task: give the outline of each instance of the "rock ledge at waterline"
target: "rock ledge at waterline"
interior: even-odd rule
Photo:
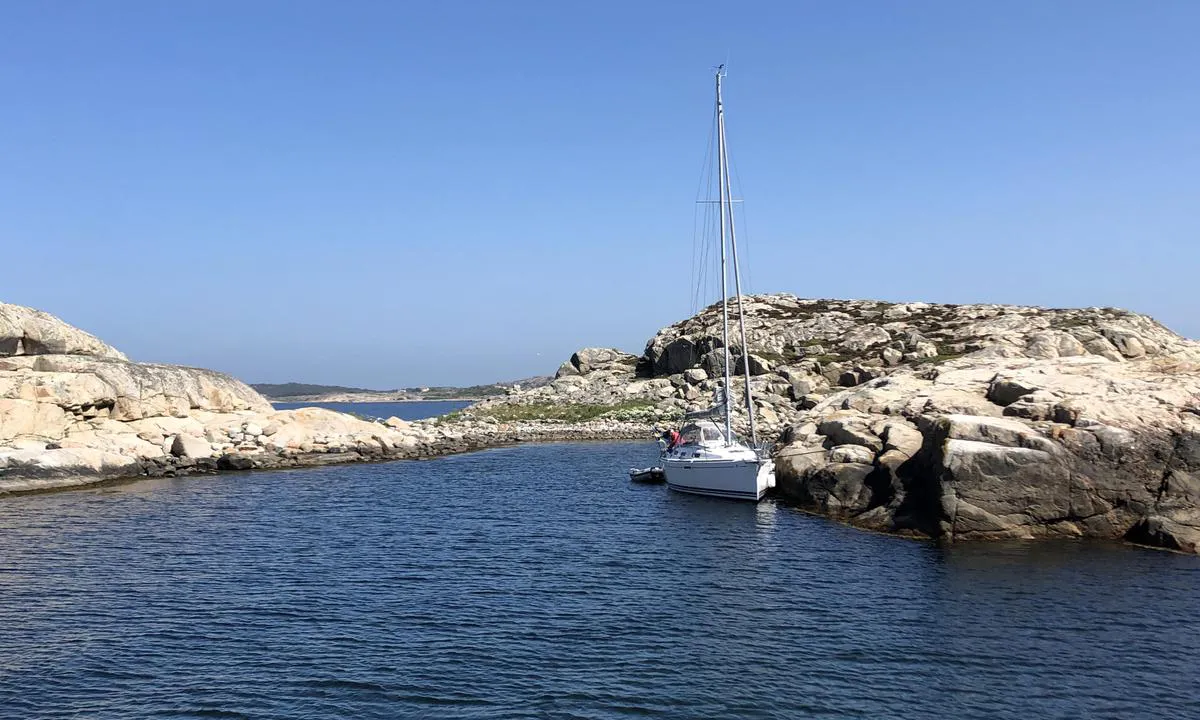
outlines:
[[[0,304],[0,493],[77,486],[110,479],[436,456],[493,446],[538,440],[648,438],[651,427],[636,414],[571,424],[530,421],[500,422],[493,419],[408,422],[393,418],[383,424],[320,408],[277,411],[251,387],[227,375],[207,370],[168,365],[130,362],[120,351],[46,313],[17,305]]]
[[[802,507],[865,528],[943,539],[1077,537],[1115,538],[1200,553],[1200,343],[1182,338],[1146,316],[1112,308],[1058,309],[995,305],[896,304],[870,301],[808,300],[780,294],[746,299],[748,358],[733,346],[739,372],[748,359],[761,436],[777,440],[778,492]],[[550,385],[474,405],[467,413],[492,412],[510,405],[641,402],[663,413],[678,413],[706,405],[723,368],[719,305],[658,332],[640,357],[599,347],[580,351],[562,366]],[[736,423],[744,433],[747,418],[739,416]]]

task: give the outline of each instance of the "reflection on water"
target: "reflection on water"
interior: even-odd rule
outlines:
[[[177,717],[686,717],[871,718],[1200,717],[1194,672],[1200,658],[1200,559],[1104,543],[962,545],[949,548],[852,530],[768,501],[757,505],[698,497],[627,482],[625,470],[652,462],[656,448],[646,443],[527,445],[429,461],[147,481],[106,488],[4,499],[0,524],[0,716]]]

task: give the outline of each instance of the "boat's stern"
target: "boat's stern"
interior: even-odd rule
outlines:
[[[775,470],[775,465],[774,460],[767,458],[760,461],[757,478],[761,498],[766,491],[774,489],[776,485]]]

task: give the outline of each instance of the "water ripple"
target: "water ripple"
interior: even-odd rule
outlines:
[[[319,717],[574,718],[860,718],[1200,717],[1194,670],[1200,663],[1200,559],[1105,544],[993,544],[941,550],[927,544],[854,531],[768,502],[755,506],[687,496],[623,481],[623,469],[652,459],[652,445],[618,443],[510,448],[432,461],[184,479],[160,479],[101,489],[5,499],[0,517],[0,717],[314,718]]]

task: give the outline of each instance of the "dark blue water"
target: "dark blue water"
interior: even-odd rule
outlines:
[[[767,502],[754,505],[674,494],[659,486],[630,485],[624,470],[653,460],[653,445],[629,443],[525,446],[428,461],[151,481],[91,490],[8,498],[0,501],[0,710],[3,717],[504,718],[513,717],[836,718],[1200,718],[1200,558],[1105,544],[964,545],[947,551],[923,543],[859,532]]]
[[[464,408],[471,403],[467,401],[415,401],[411,402],[371,402],[357,403],[335,402],[304,402],[272,403],[275,409],[282,410],[310,407],[320,407],[370,418],[386,419],[393,416],[410,421],[435,417]]]

